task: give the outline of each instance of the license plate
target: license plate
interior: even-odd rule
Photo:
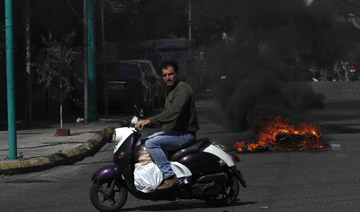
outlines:
[[[350,69],[351,74],[352,73],[356,71],[355,69]]]

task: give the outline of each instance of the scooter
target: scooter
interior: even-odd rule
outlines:
[[[112,138],[115,143],[113,159],[113,164],[101,168],[94,173],[92,177],[93,182],[90,191],[90,199],[94,207],[101,211],[118,211],[124,206],[129,191],[135,198],[150,200],[169,200],[173,201],[177,199],[201,199],[210,205],[215,207],[219,207],[231,205],[236,199],[240,189],[239,183],[246,188],[247,186],[243,176],[235,163],[240,162],[239,156],[231,155],[225,152],[226,147],[211,141],[207,138],[200,138],[188,146],[178,151],[167,153],[171,166],[177,177],[179,182],[170,188],[163,190],[156,190],[149,193],[145,193],[137,190],[134,184],[135,151],[138,140],[141,136],[141,132],[135,128],[140,112],[133,117],[129,127],[116,128]]]
[[[348,76],[349,80],[354,81],[358,80],[359,78],[359,72],[356,66],[351,64],[348,67]]]

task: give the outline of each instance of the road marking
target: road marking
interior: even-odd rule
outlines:
[[[341,151],[341,145],[339,144],[330,144],[331,147],[333,151]]]
[[[338,157],[347,157],[347,154],[344,153],[340,144],[330,144],[330,148],[331,146],[332,150],[336,152],[335,156],[336,155]]]

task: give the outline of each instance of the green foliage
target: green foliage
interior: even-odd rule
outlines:
[[[47,37],[48,38],[42,37],[43,42],[45,46],[45,55],[42,63],[38,64],[33,64],[35,67],[38,75],[37,82],[47,88],[52,88],[59,89],[59,95],[60,99],[67,97],[71,97],[69,94],[73,88],[71,84],[71,79],[75,79],[81,81],[73,70],[72,63],[79,52],[75,51],[72,47],[72,42],[76,36],[76,33],[73,31],[63,37],[60,42],[54,39],[52,34],[50,31]]]
[[[23,160],[29,160],[29,158],[26,158],[23,153],[24,152],[19,152],[18,160],[22,161]]]
[[[183,35],[187,36],[188,31],[187,24],[187,1],[151,0],[153,1],[141,0],[128,0],[124,1],[108,0],[105,6],[105,28],[107,40],[117,42],[129,42],[143,40],[174,38],[177,36],[179,37]]]

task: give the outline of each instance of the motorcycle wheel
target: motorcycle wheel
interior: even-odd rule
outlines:
[[[106,212],[117,211],[122,208],[125,203],[127,199],[128,191],[127,193],[127,188],[118,180],[116,180],[114,187],[112,191],[109,191],[112,183],[113,178],[108,180],[96,181],[92,184],[92,185],[90,189],[90,199],[94,207],[101,211]]]
[[[228,174],[229,178],[229,179],[227,183],[220,183],[224,188],[223,192],[217,196],[213,197],[208,197],[204,199],[206,203],[214,207],[222,207],[231,205],[237,198],[239,191],[239,182],[235,175],[234,175],[231,173]]]

